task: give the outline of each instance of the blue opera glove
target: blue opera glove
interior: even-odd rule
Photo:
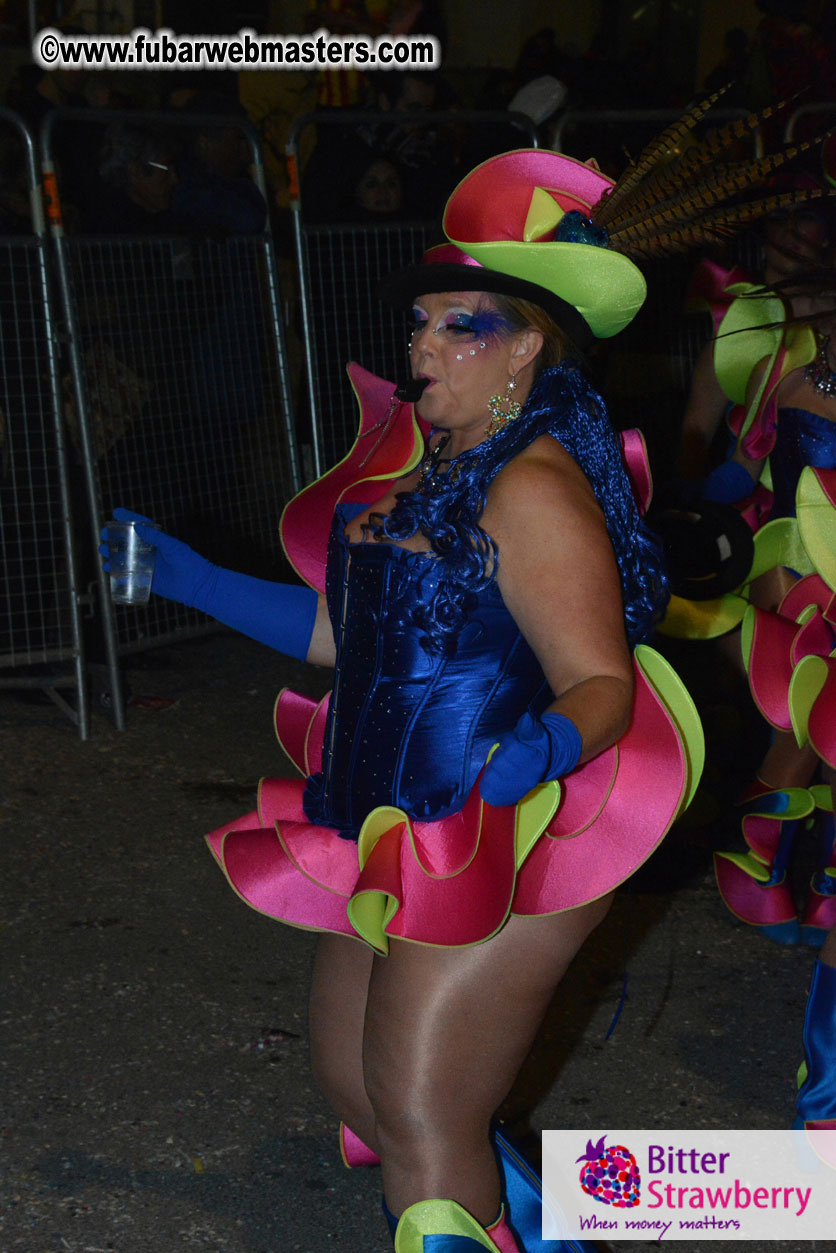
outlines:
[[[157,550],[151,590],[162,597],[201,611],[230,627],[286,655],[305,660],[313,633],[318,603],[317,593],[309,587],[278,583],[227,570],[208,561],[182,542],[156,529],[147,518],[124,508],[116,508],[113,515],[116,520],[137,523],[136,529],[141,538]],[[109,556],[105,530],[100,551],[106,564]]]
[[[527,713],[520,718],[514,730],[501,737],[498,747],[484,769],[480,787],[482,799],[490,805],[516,805],[536,784],[559,778],[574,769],[580,759],[582,744],[580,733],[571,719],[557,712],[546,712],[539,719]]]
[[[701,493],[702,499],[719,504],[733,504],[749,495],[755,490],[756,482],[750,473],[740,463],[730,459],[722,463],[703,480]]]

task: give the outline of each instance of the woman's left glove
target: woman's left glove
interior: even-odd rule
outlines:
[[[501,737],[498,747],[484,769],[480,787],[482,800],[494,806],[516,804],[537,784],[558,778],[570,772],[578,763],[582,750],[581,736],[573,721],[565,715],[555,712],[546,712],[539,719],[527,713],[520,718],[514,730]]]

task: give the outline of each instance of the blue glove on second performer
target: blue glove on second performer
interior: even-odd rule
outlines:
[[[555,712],[546,712],[539,719],[527,713],[520,718],[513,731],[502,736],[497,749],[485,767],[480,786],[481,798],[490,805],[514,805],[538,784],[558,778],[570,772],[578,763],[582,749],[581,736],[573,721],[565,715]]]
[[[734,504],[752,493],[758,484],[742,464],[730,459],[717,466],[703,481],[701,495],[703,500],[721,504]]]
[[[117,521],[137,523],[136,530],[142,539],[157,550],[151,588],[154,593],[205,613],[223,623],[289,656],[305,660],[314,628],[318,602],[317,593],[309,587],[271,582],[221,568],[196,553],[184,543],[156,529],[146,517],[123,508],[116,508],[113,515]],[[105,531],[100,551],[106,564],[109,555]]]

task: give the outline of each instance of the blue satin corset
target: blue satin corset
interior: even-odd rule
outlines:
[[[309,820],[338,828],[353,839],[371,808],[394,804],[416,819],[432,820],[460,810],[493,744],[530,707],[540,712],[552,698],[539,664],[505,605],[495,581],[474,596],[453,657],[426,650],[414,615],[438,590],[440,561],[431,553],[413,552],[388,542],[349,543],[344,534],[345,518],[356,510],[336,511],[328,555],[326,594],[337,646],[336,673],[326,724],[322,773],[309,779],[303,804]]]
[[[836,423],[820,415],[799,408],[781,408],[778,412],[775,446],[770,458],[774,495],[773,517],[794,516],[796,488],[803,468],[808,465],[828,469],[836,468]]]

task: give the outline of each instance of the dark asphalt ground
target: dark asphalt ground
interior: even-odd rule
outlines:
[[[134,698],[166,696],[177,702],[163,711],[132,705],[123,734],[98,712],[87,744],[53,705],[0,692],[2,850],[3,1088],[2,1253],[163,1253],[183,1249],[220,1253],[382,1253],[389,1245],[380,1212],[378,1171],[345,1171],[337,1151],[336,1122],[308,1078],[305,994],[314,936],[277,925],[245,908],[229,890],[202,843],[201,834],[252,807],[258,777],[286,769],[270,730],[274,694],[284,683],[321,695],[328,679],[238,637],[218,635],[129,658],[126,673]],[[710,866],[710,848],[727,846],[736,827],[728,802],[759,759],[763,736],[743,691],[698,647],[674,650],[700,704],[710,744],[706,785],[694,812],[631,883],[568,974],[535,1049],[503,1113],[517,1128],[571,1126],[599,1134],[610,1126],[650,1128],[785,1128],[791,1123],[806,988],[815,956],[810,948],[779,948],[734,921],[718,901]],[[833,1242],[769,1244],[776,1250],[836,1253]],[[608,1038],[627,972],[627,996],[616,1026]],[[698,1244],[665,1241],[665,1248],[694,1251]],[[717,1253],[747,1246],[711,1242]]]

